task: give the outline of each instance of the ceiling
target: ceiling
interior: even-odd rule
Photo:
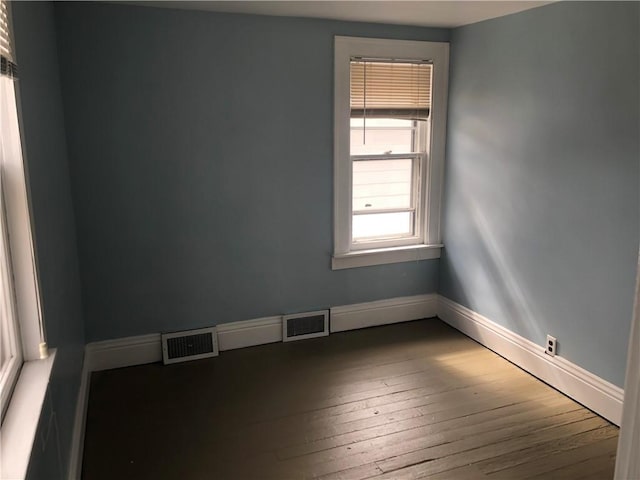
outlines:
[[[396,1],[379,1],[123,1],[117,3],[124,3],[147,6],[220,12],[281,16],[305,17],[392,24],[440,27],[457,27],[526,10],[550,3],[550,1],[459,1],[455,0],[445,1]]]

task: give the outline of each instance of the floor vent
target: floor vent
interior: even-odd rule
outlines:
[[[283,342],[292,341],[329,335],[329,310],[317,311],[283,316]]]
[[[211,357],[218,355],[218,349],[216,331],[215,327],[201,329],[164,334],[162,334],[162,342],[163,358],[164,364],[169,364]]]

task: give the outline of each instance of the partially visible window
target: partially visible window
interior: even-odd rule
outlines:
[[[439,256],[439,231],[440,197],[446,116],[448,58],[448,45],[441,43],[335,37],[335,152],[334,249],[333,268],[345,268]]]
[[[14,59],[11,40],[8,6],[6,0],[0,0],[0,416],[4,416],[10,401],[12,392],[24,361],[37,360],[47,356],[40,305],[40,300],[32,237],[18,116],[16,89],[17,68]]]
[[[0,177],[0,409],[3,416],[17,378],[23,361],[20,337],[15,308],[13,282],[9,253],[9,249],[6,228],[6,220],[4,204],[2,196]],[[4,122],[5,116],[0,113],[0,122]],[[0,99],[0,110],[4,107]],[[3,84],[5,79],[0,79]],[[0,86],[1,91],[4,86]]]
[[[2,169],[0,166],[0,415],[4,415],[12,389],[17,379],[22,362],[22,354],[19,331],[14,308],[13,281],[11,270],[6,228],[6,221],[2,175]],[[0,165],[4,162],[4,158],[9,152],[11,114],[10,109],[15,109],[15,98],[13,80],[14,65],[10,42],[7,6],[6,1],[0,1],[0,8]]]

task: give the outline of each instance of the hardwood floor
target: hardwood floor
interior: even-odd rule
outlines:
[[[216,479],[414,479],[419,478],[463,480],[476,479],[604,479],[613,477],[618,428],[436,319],[432,319],[336,334],[318,339],[276,344],[224,352],[217,358],[167,366],[155,364],[96,373],[92,376],[84,454],[83,479],[176,479],[185,480]]]

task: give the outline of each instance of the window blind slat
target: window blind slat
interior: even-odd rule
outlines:
[[[5,57],[10,61],[13,61],[8,23],[8,8],[6,0],[0,0],[0,54]]]
[[[8,18],[8,5],[6,0],[0,0],[0,74],[9,76],[10,77],[17,77],[17,68],[14,62]]]
[[[361,112],[365,110],[375,116],[375,110],[381,110],[401,112],[428,112],[431,106],[431,87],[432,65],[424,63],[397,62],[389,63],[352,60],[350,64],[350,80],[351,108],[352,112]]]

